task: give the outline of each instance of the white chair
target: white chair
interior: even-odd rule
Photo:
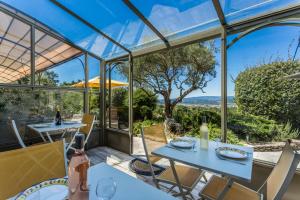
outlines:
[[[22,148],[25,148],[26,146],[24,143],[23,139],[21,137],[15,122],[14,120],[11,120],[11,125],[14,133],[17,138],[18,141]]]
[[[75,143],[75,138],[77,134],[83,133],[85,136],[84,146],[85,146],[89,138],[92,131],[95,120],[95,116],[90,114],[84,114],[82,119],[82,123],[86,125],[82,127],[75,133],[67,147],[67,152],[70,149],[75,149],[71,146]]]

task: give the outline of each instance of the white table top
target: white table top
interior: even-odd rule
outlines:
[[[225,144],[223,143],[219,143],[219,147],[222,146],[227,146],[237,148],[245,151],[249,153],[248,155],[249,157],[245,160],[239,160],[238,162],[244,163],[244,165],[225,159],[227,160],[220,159],[216,154],[215,150],[217,146],[217,142],[209,141],[209,146],[206,150],[200,148],[200,139],[192,138],[196,140],[195,151],[191,150],[187,150],[181,151],[164,146],[153,151],[152,154],[169,159],[188,165],[198,168],[221,174],[234,178],[235,178],[250,182],[252,176],[253,154],[253,148],[236,145]]]
[[[104,163],[101,163],[96,165],[89,168],[88,173],[88,183],[90,191],[89,194],[89,200],[93,200],[97,199],[96,194],[96,187],[97,181],[101,178],[105,178],[112,177],[116,181],[117,185],[116,192],[112,199],[113,200],[153,200],[175,200],[176,198],[140,180],[136,178],[130,176]]]
[[[64,124],[63,121],[61,125],[56,125],[53,123],[46,123],[32,124],[26,125],[30,128],[38,132],[49,132],[62,130],[74,128],[79,128],[87,125],[85,124],[80,123],[82,122],[78,122],[70,124]],[[33,127],[36,125],[45,125],[43,124],[48,125],[50,125],[47,127],[39,128],[37,127]]]

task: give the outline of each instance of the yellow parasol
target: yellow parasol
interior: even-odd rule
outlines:
[[[100,88],[100,78],[98,75],[97,77],[93,78],[88,81],[88,87],[95,88]],[[117,81],[115,80],[111,80],[111,88],[124,86],[128,86],[128,83]],[[74,87],[84,87],[85,85],[84,81],[77,83],[72,86]],[[109,80],[106,80],[106,87],[109,88]]]

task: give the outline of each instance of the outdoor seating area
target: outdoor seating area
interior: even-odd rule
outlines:
[[[108,1],[104,0],[76,1],[60,0],[0,0],[0,199],[17,200],[161,200],[300,200],[300,194],[300,52],[300,0],[253,0],[245,1],[223,0],[151,0],[147,1],[129,0]]]

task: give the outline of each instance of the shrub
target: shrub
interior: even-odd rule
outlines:
[[[285,123],[288,121],[295,127],[299,127],[300,121],[300,82],[295,80],[285,79],[283,77],[288,74],[292,74],[300,70],[300,61],[295,61],[277,62],[279,61],[251,68],[250,68],[239,74],[235,82],[235,92],[236,102],[240,112],[260,116],[275,120],[278,122]]]
[[[137,120],[141,120],[152,119],[153,117],[153,111],[155,110],[157,102],[157,97],[152,91],[148,90],[147,89],[147,93],[143,90],[139,88],[135,90],[133,94],[133,111],[134,119]],[[127,96],[125,101],[125,105],[128,105],[128,96]]]
[[[111,102],[112,100],[112,106],[117,107],[124,107],[124,101],[128,96],[128,90],[125,88],[116,88],[110,91],[113,93],[111,94],[112,96]]]
[[[209,131],[209,139],[212,140],[221,139],[222,135],[221,134],[221,129],[217,126],[214,124],[209,123],[208,125]],[[241,143],[239,139],[232,131],[228,130],[227,133],[227,142],[233,144],[239,144]],[[199,138],[201,137],[200,130],[199,128],[194,128],[187,132],[186,135],[194,137],[198,137]]]

